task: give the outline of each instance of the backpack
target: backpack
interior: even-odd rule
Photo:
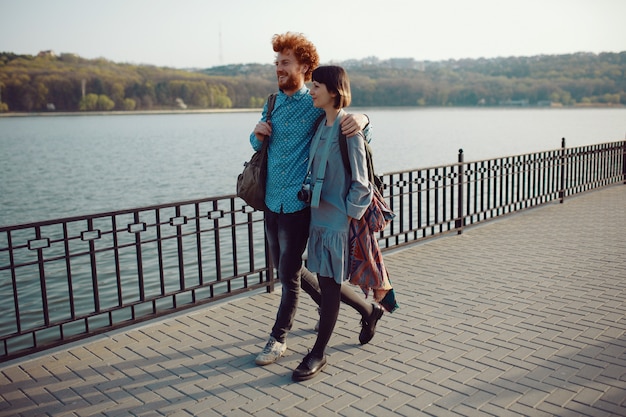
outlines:
[[[372,151],[369,144],[366,139],[364,142],[366,155],[366,164],[367,164],[369,180],[382,195],[384,187],[382,179],[376,175],[374,169]],[[344,167],[347,172],[347,174],[351,176],[351,169],[348,156],[347,141],[347,137],[342,133],[340,133],[339,144]],[[315,132],[326,115],[322,113],[318,118],[315,123],[313,132]]]

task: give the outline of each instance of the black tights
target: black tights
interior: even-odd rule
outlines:
[[[319,358],[323,357],[327,345],[331,337],[337,320],[340,307],[342,285],[335,282],[334,278],[328,277],[318,276],[318,280],[321,292],[320,315],[320,325],[316,341],[311,352],[312,355]]]
[[[373,305],[369,302],[365,301],[364,297],[359,296],[354,289],[347,285],[340,285],[341,301],[353,308],[361,315],[363,319],[367,320],[373,312]],[[313,300],[320,307],[322,298],[320,287],[318,280],[307,268],[303,267],[301,269],[301,287]]]

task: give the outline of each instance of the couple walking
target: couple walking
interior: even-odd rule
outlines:
[[[365,141],[369,139],[369,122],[367,116],[360,114],[347,114],[344,109],[352,101],[347,73],[339,66],[318,66],[319,58],[315,46],[301,34],[290,32],[272,37],[273,50],[276,54],[276,72],[279,90],[271,117],[271,123],[266,122],[267,105],[249,140],[256,151],[264,140],[270,140],[268,153],[265,224],[269,249],[282,286],[280,306],[266,346],[256,359],[257,365],[268,365],[279,359],[287,349],[286,338],[292,326],[298,302],[300,286],[318,304],[320,315],[317,338],[313,347],[292,374],[293,381],[312,379],[326,366],[326,348],[335,327],[341,302],[348,304],[361,315],[360,344],[366,344],[373,338],[377,324],[384,312],[379,303],[368,303],[351,288],[342,284],[348,277],[348,236],[351,219],[360,219],[372,200],[373,190],[369,180],[365,158]],[[338,142],[340,133],[346,134],[351,172],[344,168]],[[302,265],[302,256],[308,244],[308,267],[317,273],[317,277]],[[311,90],[304,85],[312,79]]]

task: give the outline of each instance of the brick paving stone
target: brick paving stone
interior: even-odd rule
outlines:
[[[519,414],[513,412],[504,408],[499,407],[493,404],[492,402],[481,407],[478,411],[482,413],[478,415],[485,416],[508,417],[519,417]]]

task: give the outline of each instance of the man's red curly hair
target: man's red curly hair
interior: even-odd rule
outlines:
[[[285,50],[292,50],[295,57],[301,65],[308,65],[308,69],[304,76],[306,82],[310,81],[313,70],[319,66],[319,56],[315,47],[302,33],[286,32],[288,33],[274,35],[272,39],[273,50],[277,53],[282,52]]]

